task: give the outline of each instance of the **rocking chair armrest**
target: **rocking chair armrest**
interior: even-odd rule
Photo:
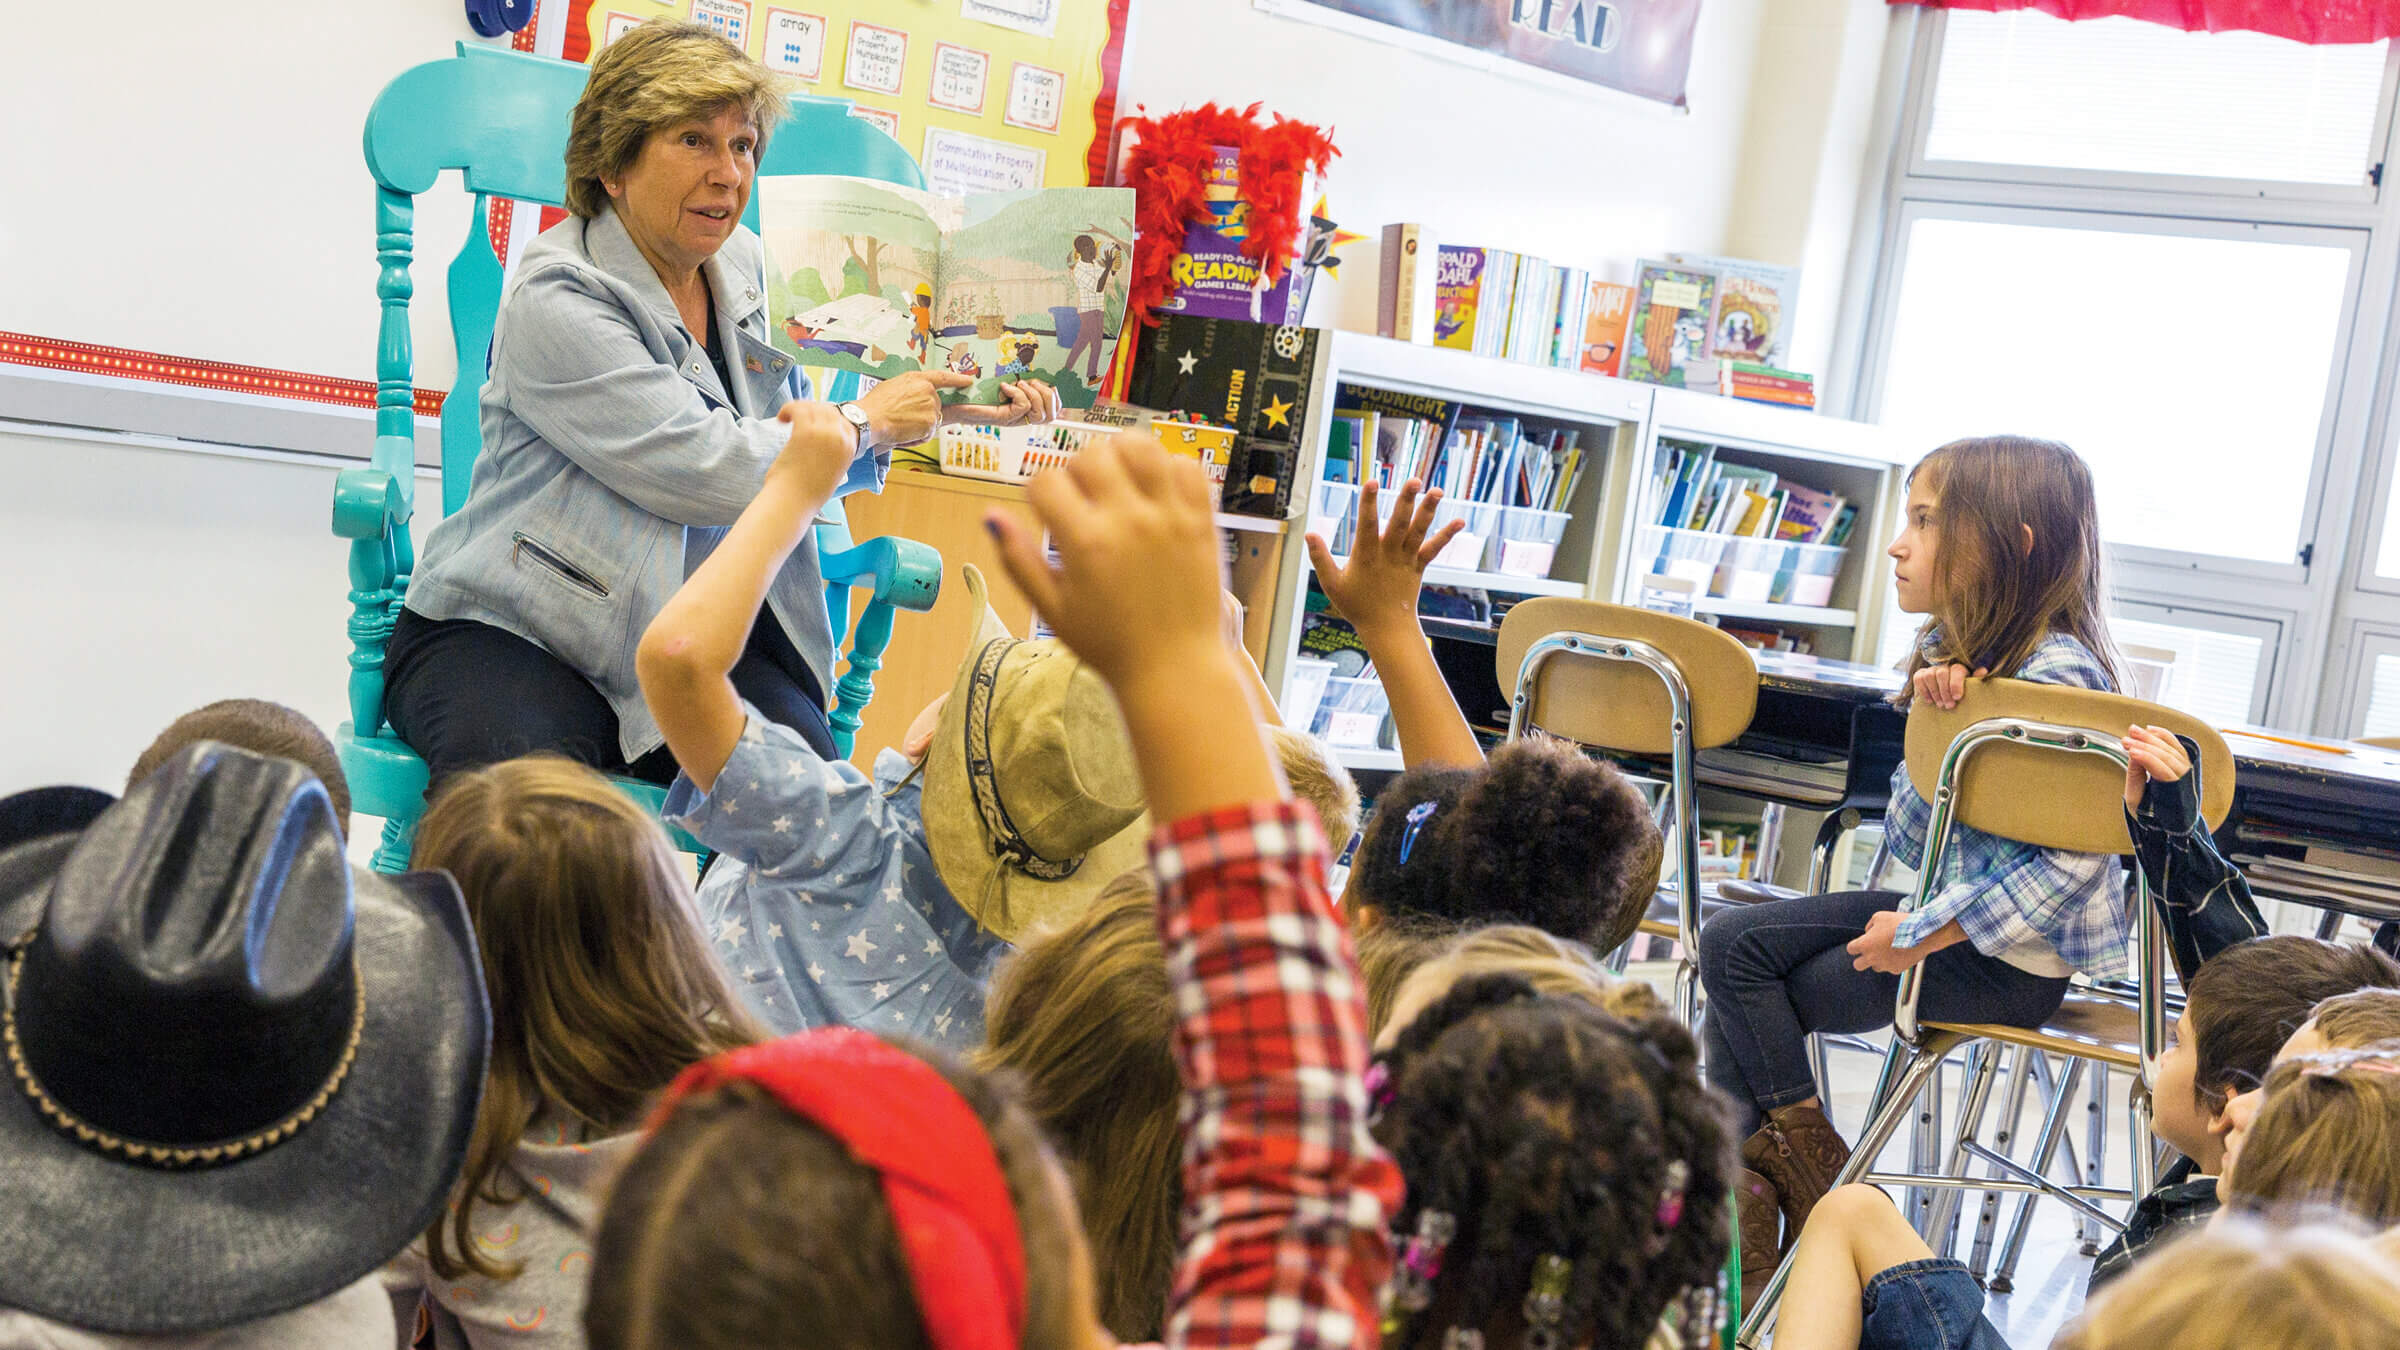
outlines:
[[[402,485],[392,473],[379,468],[353,468],[340,471],[336,479],[331,531],[338,537],[357,540],[381,538],[409,519],[411,507]]]
[[[870,589],[873,600],[906,610],[920,612],[931,609],[940,594],[943,568],[939,551],[923,543],[888,535],[819,558],[822,574],[829,583]]]

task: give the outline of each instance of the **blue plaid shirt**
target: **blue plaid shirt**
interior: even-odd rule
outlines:
[[[2127,973],[2131,923],[2124,900],[2122,862],[2112,855],[2072,853],[2033,847],[1954,823],[1938,886],[1926,904],[1903,919],[1894,937],[1895,947],[1912,948],[1955,920],[1978,952],[1997,958],[2022,957],[2047,949],[2068,965],[2098,979]],[[2052,632],[2014,675],[2014,679],[2114,692],[2112,681],[2093,654],[2073,636]],[[1922,864],[1931,806],[1914,789],[1904,763],[1895,770],[1885,827],[1894,858],[1914,870]]]

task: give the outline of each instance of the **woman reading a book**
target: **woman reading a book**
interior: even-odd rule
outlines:
[[[660,20],[638,27],[598,56],[573,116],[566,152],[568,219],[526,250],[498,314],[481,413],[482,451],[466,503],[431,532],[387,648],[387,716],[435,775],[548,749],[614,771],[665,783],[676,770],[634,679],[634,650],[642,631],[756,493],[788,434],[779,413],[811,392],[799,368],[769,342],[761,243],[741,224],[765,141],[787,106],[773,76],[703,24]],[[732,683],[751,704],[833,756],[825,705],[834,649],[814,545],[799,548],[774,580]],[[942,420],[1011,424],[1054,416],[1056,394],[1037,380],[1003,385],[1004,404],[944,407],[939,393],[974,381],[936,370],[887,379],[839,409],[859,438],[843,492],[881,489],[890,447],[924,440]]]

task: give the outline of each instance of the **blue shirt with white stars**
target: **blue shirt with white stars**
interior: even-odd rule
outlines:
[[[881,752],[872,781],[852,764],[822,759],[800,737],[745,703],[746,728],[708,794],[680,775],[666,800],[667,816],[720,855],[699,887],[702,921],[754,1012],[779,1034],[825,1025],[847,1025],[963,1050],[982,1040],[986,979],[1007,944],[975,923],[942,884],[926,846],[919,782],[910,778],[911,764],[892,750]]]

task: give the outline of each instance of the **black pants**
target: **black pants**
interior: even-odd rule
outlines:
[[[387,646],[385,712],[396,733],[425,759],[436,784],[450,773],[541,751],[558,752],[607,772],[664,784],[672,781],[678,768],[663,744],[628,765],[620,752],[618,719],[607,700],[587,679],[539,645],[500,628],[470,620],[432,620],[404,607]],[[771,613],[763,609],[731,677],[737,692],[769,719],[793,728],[829,761],[836,756],[818,682]]]
[[[1726,908],[1708,919],[1700,934],[1699,967],[1708,998],[1704,1024],[1707,1077],[1735,1100],[1742,1137],[1754,1131],[1762,1112],[1821,1096],[1806,1049],[1807,1034],[1821,1032],[1860,1034],[1891,1025],[1899,976],[1855,969],[1846,945],[1862,934],[1875,912],[1898,908],[1903,897],[1892,891],[1830,893]],[[2035,976],[1961,942],[1928,956],[1918,1011],[1927,1020],[2037,1027],[2061,1006],[2070,979]]]

